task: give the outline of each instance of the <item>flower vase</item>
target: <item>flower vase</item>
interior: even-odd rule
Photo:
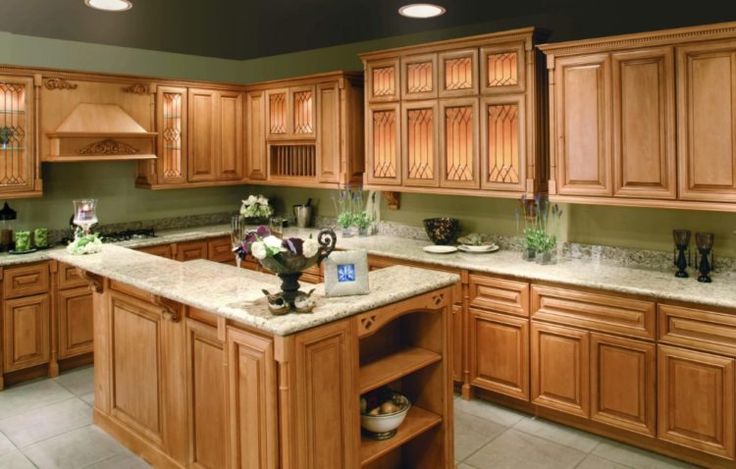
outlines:
[[[532,262],[535,260],[536,254],[536,250],[532,248],[525,248],[522,252],[522,258],[527,261]]]

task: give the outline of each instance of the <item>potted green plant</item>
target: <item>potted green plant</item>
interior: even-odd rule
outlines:
[[[373,220],[372,216],[367,213],[366,211],[362,211],[354,216],[354,222],[355,226],[357,226],[360,236],[368,236]]]
[[[338,190],[337,197],[333,197],[333,204],[335,205],[336,221],[337,225],[341,228],[343,237],[353,237],[357,230],[356,220],[360,210],[363,208],[363,196],[361,190],[354,190],[347,188]]]
[[[535,260],[541,264],[549,264],[554,262],[553,252],[557,245],[557,237],[554,233],[559,227],[559,221],[563,212],[558,205],[549,203],[547,199],[539,195],[532,199],[527,198],[524,194],[521,199],[520,208],[517,212],[517,226],[523,224],[522,232],[523,236],[523,259],[531,261]]]

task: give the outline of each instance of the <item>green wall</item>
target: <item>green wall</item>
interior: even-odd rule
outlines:
[[[356,55],[361,52],[504,29],[503,25],[486,23],[464,27],[350,44],[309,51],[243,61],[229,60],[23,36],[0,32],[0,63],[8,64],[167,77],[244,83],[341,69],[356,70],[362,66]],[[71,200],[76,197],[93,196],[100,198],[100,215],[103,223],[109,223],[236,210],[241,198],[251,192],[278,198],[277,206],[282,212],[312,196],[320,215],[333,216],[332,191],[267,187],[238,187],[161,191],[134,189],[134,163],[88,163],[83,164],[44,164],[44,198],[12,201],[11,205],[19,211],[19,223],[30,227],[44,225],[54,228],[66,227],[71,210]],[[565,207],[564,239],[580,242],[666,250],[671,248],[671,229],[681,227],[716,232],[716,255],[736,256],[736,214],[667,210],[569,205]],[[382,210],[383,220],[420,225],[423,218],[450,214],[461,219],[465,230],[512,234],[516,232],[516,200],[403,194],[399,211]],[[523,24],[543,24],[530,16]]]

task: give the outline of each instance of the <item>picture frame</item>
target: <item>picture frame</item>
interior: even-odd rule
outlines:
[[[332,252],[328,258],[323,261],[325,297],[332,297],[367,294],[370,290],[368,275],[367,251],[363,250],[351,250],[347,251],[338,251]]]

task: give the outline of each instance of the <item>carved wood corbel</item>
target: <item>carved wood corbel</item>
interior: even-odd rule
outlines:
[[[174,322],[178,322],[181,318],[181,311],[182,305],[175,301],[158,295],[154,295],[153,298],[154,303],[162,308],[162,314],[165,319]]]
[[[103,293],[104,289],[104,277],[81,269],[77,268],[77,270],[82,278],[85,279],[96,293]]]
[[[401,196],[400,192],[386,192],[386,191],[382,193],[385,200],[389,209],[393,210],[397,210],[400,208],[400,204]]]

